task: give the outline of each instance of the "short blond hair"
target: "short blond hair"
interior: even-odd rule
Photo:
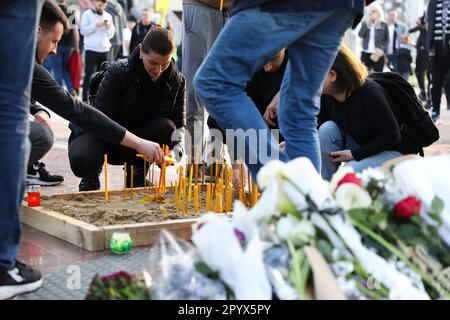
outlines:
[[[378,2],[372,2],[367,8],[367,12],[369,12],[372,10],[378,11],[377,12],[379,17],[379,21],[377,21],[377,23],[386,21],[385,20],[385,16],[383,8]]]

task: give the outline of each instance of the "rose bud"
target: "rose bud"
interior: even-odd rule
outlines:
[[[401,219],[409,219],[415,214],[419,214],[421,209],[421,201],[415,197],[414,196],[410,196],[400,201],[394,206],[395,212],[397,217]]]

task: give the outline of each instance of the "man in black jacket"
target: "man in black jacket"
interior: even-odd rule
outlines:
[[[434,121],[438,121],[440,114],[442,90],[446,76],[449,72],[450,66],[450,3],[446,0],[430,0],[427,11],[427,23],[428,29],[426,42],[428,50],[430,54],[431,82],[432,82],[431,91],[432,113],[432,117]]]
[[[152,21],[152,13],[150,9],[146,8],[144,8],[141,12],[141,21],[138,22],[135,26],[132,31],[132,34],[130,42],[130,47],[129,51],[131,55],[131,53],[143,40],[150,29],[155,25]]]
[[[183,75],[177,71],[172,57],[175,45],[172,33],[166,29],[155,26],[148,33],[138,48],[140,50],[134,50],[130,57],[113,63],[107,70],[96,93],[95,107],[132,132],[153,141],[170,146],[173,157],[181,157],[183,153],[185,118],[185,80]],[[128,148],[114,146],[110,142],[82,130],[71,124],[72,134],[69,141],[69,155],[72,171],[78,176],[83,178],[79,187],[80,191],[95,190],[100,188],[99,176],[103,163],[103,154],[108,152],[110,164],[122,164],[126,162],[128,166],[133,165],[135,175],[133,179],[134,187],[144,186],[144,168],[143,161],[135,157],[135,152]],[[178,137],[172,141],[172,134],[177,130]]]
[[[425,21],[425,12],[424,15],[417,19],[416,26],[407,32],[412,33],[419,32],[419,36],[416,42],[416,47],[417,53],[415,65],[416,65],[415,72],[416,77],[419,85],[420,91],[419,97],[423,102],[427,101],[427,91],[425,85],[425,76],[429,81],[428,74],[428,68],[429,54],[427,49],[426,42],[427,33]]]

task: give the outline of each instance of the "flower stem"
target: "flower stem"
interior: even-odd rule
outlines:
[[[440,287],[436,285],[430,276],[422,271],[406,257],[403,253],[388,242],[383,238],[364,225],[360,223],[348,216],[348,217],[352,224],[365,233],[370,237],[376,241],[385,248],[391,253],[397,257],[407,265],[411,269],[417,273],[421,276],[424,282],[425,282],[438,292],[447,298],[450,298],[450,293],[441,289]]]

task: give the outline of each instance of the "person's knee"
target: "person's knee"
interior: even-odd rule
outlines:
[[[53,146],[54,142],[54,134],[50,127],[46,126],[43,126],[42,139],[42,146],[46,151],[46,152],[50,151]]]
[[[97,161],[93,161],[91,158],[87,158],[79,155],[78,153],[76,156],[71,156],[70,159],[70,166],[72,171],[75,176],[81,178],[89,176],[97,172],[98,170],[99,163]]]
[[[50,127],[41,124],[33,123],[30,127],[30,136],[29,136],[31,144],[31,150],[29,162],[34,162],[39,160],[45,156],[51,149],[53,145],[54,141],[54,136],[53,132]]]
[[[335,139],[339,134],[340,136],[340,132],[339,128],[335,122],[331,121],[326,121],[319,127],[318,131],[319,139],[321,146],[326,144],[330,142]]]
[[[175,131],[176,130],[176,126],[173,121],[167,118],[161,118],[158,122],[158,130],[161,134],[162,139],[164,143],[165,144],[169,145],[171,142],[172,135]]]
[[[75,176],[82,178],[93,174],[97,172],[102,160],[98,158],[95,154],[93,154],[88,150],[84,150],[86,149],[81,150],[77,149],[73,147],[69,147],[69,161],[71,169]]]

